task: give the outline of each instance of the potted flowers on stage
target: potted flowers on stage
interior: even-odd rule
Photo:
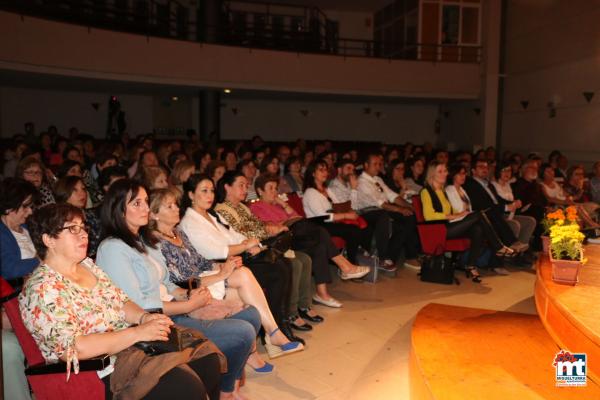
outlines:
[[[555,221],[549,228],[550,234],[550,249],[549,253],[552,266],[552,277],[553,281],[561,284],[575,285],[577,283],[579,271],[584,262],[583,251],[583,242],[586,236],[580,231],[580,227],[577,221],[577,211],[575,207],[567,207],[565,211],[559,209],[547,215],[547,218]]]
[[[550,212],[548,212],[545,217],[541,222],[543,229],[543,233],[541,237],[543,254],[549,255],[550,237],[550,230],[552,226],[556,224],[557,221],[565,221],[565,213],[562,208],[558,208]],[[568,209],[575,209],[572,207],[568,207]],[[567,211],[567,213],[572,213],[572,211]]]

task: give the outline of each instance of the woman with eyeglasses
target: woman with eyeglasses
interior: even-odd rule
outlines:
[[[203,287],[188,291],[178,287],[170,281],[167,267],[150,256],[151,249],[156,249],[157,240],[148,230],[150,212],[147,193],[144,187],[136,181],[129,179],[121,179],[112,184],[104,200],[101,211],[101,217],[104,239],[98,248],[97,263],[122,290],[136,303],[147,311],[158,311],[170,316],[174,322],[202,332],[224,353],[227,359],[228,370],[223,376],[221,391],[221,399],[234,399],[240,397],[239,384],[246,361],[251,353],[256,335],[260,327],[260,316],[256,308],[250,306],[226,319],[214,320],[200,320],[187,315],[210,302],[211,296],[207,288]]]
[[[175,358],[170,356],[174,353],[150,357],[142,354],[140,350],[131,346],[141,341],[167,341],[173,321],[164,314],[148,314],[110,280],[108,276],[86,256],[88,239],[82,211],[71,204],[51,204],[38,209],[30,219],[31,236],[42,263],[32,274],[19,297],[19,304],[24,324],[33,337],[46,361],[52,363],[61,360],[67,363],[66,380],[71,372],[79,373],[79,361],[107,355],[116,356],[116,361],[111,361],[112,372],[109,367],[102,371],[106,375],[102,380],[106,387],[106,398],[129,398],[162,399],[169,397],[177,398],[199,398],[215,400],[219,399],[220,357],[211,343],[205,341],[206,357],[196,358],[180,354]]]
[[[47,181],[47,176],[46,169],[42,162],[35,156],[31,155],[24,158],[19,162],[15,176],[25,180],[33,184],[38,193],[35,200],[33,207],[38,208],[46,204],[53,204],[55,201],[51,188]]]
[[[31,183],[17,178],[7,178],[2,183],[2,189],[0,193],[0,267],[1,276],[8,280],[12,280],[23,277],[30,273],[39,263],[34,246],[28,231],[24,225],[32,210],[37,191]],[[15,285],[12,286],[20,286],[19,282]]]

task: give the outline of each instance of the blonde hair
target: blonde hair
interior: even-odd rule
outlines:
[[[183,160],[175,164],[172,170],[171,174],[169,178],[171,185],[182,185],[183,183],[181,177],[186,170],[193,168],[195,168],[195,164],[192,162],[187,160]]]
[[[430,186],[431,188],[436,189],[434,182],[435,172],[437,168],[437,167],[441,165],[445,167],[446,164],[444,162],[440,162],[436,160],[432,160],[428,165],[425,177],[425,181],[426,185]]]

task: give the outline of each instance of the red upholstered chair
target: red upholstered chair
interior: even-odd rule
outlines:
[[[292,209],[301,216],[306,217],[303,207],[302,200],[297,193],[288,193],[287,195],[288,199],[288,203]],[[345,240],[339,237],[332,236],[332,241],[337,249],[344,249],[346,244]]]
[[[421,200],[419,194],[412,197],[412,203],[417,223],[417,227],[422,249],[425,254],[438,254],[441,252],[460,252],[468,250],[470,246],[470,240],[465,238],[453,239],[446,239],[446,227],[444,223],[433,221],[427,222],[424,217]]]
[[[35,341],[24,325],[19,312],[18,301],[12,288],[4,279],[0,277],[0,293],[6,313],[25,356],[29,367],[25,372],[30,385],[37,400],[59,400],[72,399],[103,400],[105,396],[105,387],[95,371],[85,371],[84,361],[80,361],[80,374],[71,373],[69,381],[66,381],[66,364],[62,363],[46,365],[45,361]]]

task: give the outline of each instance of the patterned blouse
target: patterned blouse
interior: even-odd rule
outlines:
[[[50,187],[47,183],[42,183],[38,190],[38,197],[34,205],[35,210],[43,206],[49,204],[54,204],[55,202],[54,196]]]
[[[183,247],[178,246],[165,239],[161,239],[160,246],[161,252],[165,259],[170,281],[174,283],[185,281],[192,277],[196,277],[203,272],[213,270],[213,262],[208,260],[198,253],[185,233],[177,228],[176,233],[182,239]]]
[[[89,228],[88,233],[88,248],[87,253],[90,258],[95,258],[98,247],[100,243],[101,231],[101,225],[99,215],[99,208],[89,208],[84,210],[86,224]]]
[[[114,285],[109,278],[89,257],[80,263],[89,269],[97,278],[97,284],[91,289],[82,287],[46,265],[40,265],[26,282],[22,292],[19,297],[21,316],[26,327],[32,334],[46,362],[57,362],[66,352],[67,372],[67,380],[72,362],[75,373],[78,373],[78,359],[74,344],[76,336],[122,330],[130,326],[125,320],[123,306],[129,299],[123,291]]]
[[[265,224],[254,215],[252,213],[248,207],[241,203],[236,206],[228,201],[226,201],[217,205],[215,209],[226,221],[234,230],[243,234],[248,237],[263,240],[269,237]]]

